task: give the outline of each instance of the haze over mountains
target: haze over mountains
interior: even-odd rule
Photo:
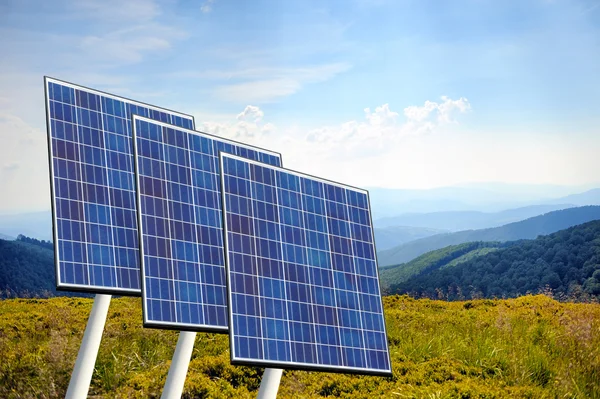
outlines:
[[[407,262],[427,252],[453,245],[476,241],[510,241],[524,239],[533,239],[540,235],[544,235],[594,220],[600,219],[600,206],[585,206],[556,211],[517,222],[494,228],[475,230],[469,230],[452,233],[440,234],[402,244],[390,249],[378,252],[378,262],[380,267],[395,265]]]
[[[0,239],[5,240],[13,240],[16,238],[14,237],[3,234],[0,234]]]
[[[374,232],[377,251],[381,251],[392,248],[398,245],[422,238],[431,236],[442,233],[449,232],[446,230],[424,227],[400,226],[395,225],[381,228],[374,228]]]
[[[20,234],[42,240],[52,240],[52,222],[51,211],[46,211],[15,214],[10,214],[0,215],[0,234],[4,235],[3,239],[14,239]]]
[[[556,186],[550,185],[528,185],[493,183],[466,184],[461,187],[446,187],[424,190],[369,188],[375,228],[395,227],[398,234],[390,241],[390,231],[376,231],[378,251],[406,242],[410,237],[421,238],[436,232],[430,229],[455,231],[493,227],[534,216],[554,210],[586,205],[600,205],[600,188]],[[13,239],[20,234],[45,240],[52,239],[51,211],[10,214],[0,208],[0,234],[6,239]],[[426,229],[408,229],[407,227]]]
[[[498,212],[503,210],[537,205],[554,204],[569,204],[573,206],[600,205],[600,188],[590,188],[579,189],[571,187],[540,185],[524,185],[490,184],[475,184],[462,187],[446,187],[424,190],[417,190],[370,188],[369,191],[374,220],[397,216],[408,213],[421,213],[461,211]]]
[[[544,205],[535,205],[496,212],[464,211],[454,211],[423,213],[408,213],[398,216],[379,219],[373,222],[376,228],[385,228],[393,226],[409,226],[433,229],[455,231],[495,227],[529,218],[553,211],[575,207],[575,205],[569,204],[548,204]]]

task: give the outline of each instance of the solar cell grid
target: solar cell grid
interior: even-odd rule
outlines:
[[[57,288],[62,289],[135,295],[140,293],[139,261],[131,139],[131,116],[137,114],[188,128],[194,128],[193,117],[58,80],[45,77],[45,88],[53,212],[54,239],[57,274]]]
[[[228,328],[219,173],[219,152],[224,151],[250,158],[269,164],[280,165],[281,161],[279,154],[197,132],[135,116],[134,121],[134,147],[136,167],[136,181],[138,189],[138,211],[142,269],[142,295],[144,307],[144,322],[146,326],[202,331],[226,332]]]
[[[231,356],[233,364],[261,364],[272,367],[314,369],[371,374],[389,375],[391,371],[379,284],[368,198],[366,191],[338,184],[295,172],[250,161],[227,154],[221,154],[221,173],[227,273],[229,287]]]

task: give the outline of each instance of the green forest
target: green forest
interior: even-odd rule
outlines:
[[[445,267],[463,262],[470,258],[485,254],[503,247],[510,245],[497,242],[471,242],[462,244],[449,246],[444,248],[426,253],[407,263],[395,266],[389,266],[380,268],[380,278],[381,286],[387,291],[390,286],[398,284],[407,280],[413,276],[430,273],[440,268]]]
[[[47,297],[57,294],[56,287],[53,246],[51,242],[39,240],[20,235],[16,240],[0,240],[0,298],[7,297],[21,297],[36,296]]]
[[[506,244],[505,247],[453,264],[446,264],[444,259],[436,261],[433,253],[428,256],[435,259],[416,270],[414,263],[398,266],[395,275],[400,276],[406,267],[412,271],[409,278],[393,280],[389,275],[395,268],[382,270],[382,279],[388,283],[390,293],[407,293],[416,297],[444,298],[450,300],[487,297],[492,298],[515,297],[548,289],[558,297],[582,300],[598,298],[600,294],[600,221],[593,221],[532,240],[523,240]],[[453,251],[460,250],[454,246],[445,249],[451,259]]]

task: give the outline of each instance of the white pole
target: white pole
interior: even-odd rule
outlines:
[[[182,394],[190,360],[193,350],[196,333],[192,332],[180,331],[178,341],[161,398],[162,399],[180,399]]]
[[[79,399],[87,397],[101,340],[111,299],[111,295],[101,294],[96,294],[94,301],[74,368],[66,395],[65,399]]]
[[[281,369],[277,369],[265,368],[261,382],[258,394],[257,399],[274,399],[276,398],[283,370]]]

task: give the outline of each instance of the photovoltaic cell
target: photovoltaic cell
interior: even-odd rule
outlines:
[[[139,261],[131,137],[131,115],[136,114],[194,129],[193,117],[46,77],[45,89],[53,213],[54,238],[57,282],[58,289],[77,290],[90,292],[140,295]]]
[[[280,368],[294,368],[381,375],[391,375],[391,368],[379,282],[368,195],[366,191],[331,182],[281,168],[265,165],[221,152],[221,175],[229,306],[231,363]]]
[[[175,328],[182,330],[227,332],[228,328],[225,272],[218,153],[223,151],[276,166],[282,165],[279,154],[219,138],[195,131],[180,128],[136,116],[134,120],[134,145],[138,199],[138,209],[142,272],[142,294],[144,325],[163,328]]]

